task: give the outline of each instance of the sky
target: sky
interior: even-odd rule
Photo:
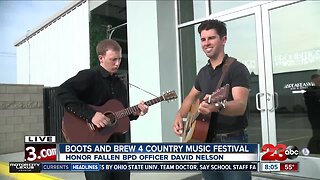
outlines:
[[[16,48],[14,45],[15,43],[27,34],[28,30],[33,30],[37,27],[41,25],[48,19],[63,9],[71,3],[67,0],[53,0],[49,1],[41,0],[28,0],[24,1],[20,0],[0,0],[0,83],[11,84],[16,84]]]

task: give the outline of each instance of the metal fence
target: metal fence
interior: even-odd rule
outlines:
[[[54,95],[56,87],[52,87],[54,88],[44,88],[43,92],[44,114],[44,134],[48,136],[56,136],[56,142],[59,143],[66,143],[61,130],[63,113],[64,113],[64,109],[63,108],[57,100]]]
[[[58,101],[55,96],[55,91],[57,87],[53,87],[49,88],[44,88],[43,93],[43,105],[44,111],[43,109],[44,115],[44,134],[48,136],[56,136],[56,142],[59,143],[67,143],[65,139],[61,130],[62,130],[62,120],[64,113],[64,109],[60,103]],[[131,142],[130,127],[129,129],[125,136],[124,142],[129,143]],[[125,81],[123,82],[127,82],[127,74],[125,74],[125,73],[120,75],[120,78]],[[128,89],[129,87],[128,83],[126,83],[127,87]],[[126,95],[129,96],[129,94]]]

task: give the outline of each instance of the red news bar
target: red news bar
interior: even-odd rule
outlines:
[[[280,165],[280,171],[299,171],[299,167],[298,162],[281,162]]]

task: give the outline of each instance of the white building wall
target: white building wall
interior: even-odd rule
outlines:
[[[158,96],[164,92],[170,90],[174,90],[178,93],[179,84],[178,81],[178,66],[177,59],[175,18],[174,7],[174,1],[127,1],[127,20],[128,42],[128,62],[129,82]],[[136,121],[131,121],[131,142],[170,142],[179,141],[179,138],[173,134],[172,125],[178,106],[178,101],[174,101],[169,103],[165,102],[151,106],[148,114],[140,118]],[[136,104],[141,100],[149,100],[154,98],[154,97],[132,86],[129,90],[130,96],[130,102],[132,105]]]
[[[90,67],[89,28],[89,13],[88,0],[61,18],[45,28],[17,47],[17,84],[42,84],[45,86],[58,86],[67,79],[76,74],[80,70]]]
[[[178,61],[177,41],[175,9],[175,1],[127,1],[128,54],[129,61],[128,65],[129,79],[131,83],[158,96],[162,95],[166,91],[173,90],[180,96]],[[42,84],[46,86],[57,86],[81,70],[89,67],[89,14],[88,1],[81,5],[77,7],[69,13],[62,17],[28,40],[18,45],[17,50],[17,68],[18,72],[17,83],[22,84]],[[168,103],[163,101],[150,107],[148,114],[131,123],[131,136],[132,142],[176,142],[180,139],[172,133],[172,123],[179,106],[179,100]],[[135,105],[142,100],[146,101],[155,98],[151,95],[131,86],[129,90],[130,94],[130,101],[131,105]]]
[[[17,84],[30,84],[29,81],[30,77],[29,71],[30,65],[29,58],[30,60],[29,53],[29,44],[30,43],[26,42],[25,43],[19,46],[16,50],[16,55],[17,73]]]

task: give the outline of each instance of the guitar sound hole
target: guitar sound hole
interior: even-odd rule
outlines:
[[[107,112],[103,114],[108,117],[110,120],[111,122],[112,123],[107,126],[114,126],[116,124],[117,120],[115,116],[112,112]]]

